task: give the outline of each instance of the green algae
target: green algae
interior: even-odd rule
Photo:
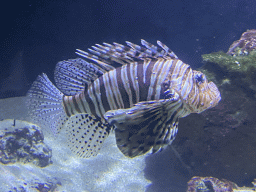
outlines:
[[[218,52],[207,54],[202,55],[203,61],[205,62],[209,62],[218,64],[220,67],[225,69],[231,72],[247,73],[251,71],[248,71],[256,68],[256,52],[255,50],[246,55],[232,56],[227,54],[223,52]]]
[[[216,84],[220,86],[226,83],[234,83],[237,85],[243,86],[246,89],[256,91],[256,81],[255,83],[256,75],[256,50],[252,50],[249,54],[237,54],[233,56],[227,54],[223,52],[216,52],[202,55],[203,61],[205,64],[199,70],[203,72],[207,76],[208,80],[215,82]],[[235,50],[239,53],[239,49]]]

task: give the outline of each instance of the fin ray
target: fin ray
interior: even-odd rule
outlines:
[[[30,89],[27,94],[27,100],[26,104],[28,108],[29,112],[29,116],[31,117],[34,122],[44,126],[48,132],[49,133],[54,133],[54,135],[58,134],[63,125],[67,119],[67,116],[63,108],[62,103],[63,93],[60,92],[52,83],[48,78],[46,74],[42,73],[44,74],[38,76],[36,80],[33,83]],[[47,129],[50,128],[50,130]]]
[[[83,57],[95,62],[98,65],[103,66],[105,65],[110,66],[123,65],[128,64],[132,62],[140,61],[146,58],[150,58],[155,59],[159,57],[167,58],[178,58],[168,47],[161,42],[157,40],[157,46],[153,45],[142,39],[140,43],[144,46],[137,45],[128,41],[126,41],[127,46],[120,44],[114,42],[113,44],[103,43],[103,45],[97,44],[88,49],[90,53],[77,49],[77,54]]]
[[[84,158],[88,158],[92,156],[96,156],[100,150],[103,144],[109,133],[110,129],[107,125],[103,123],[99,120],[94,117],[89,115],[90,114],[76,114],[78,115],[71,116],[69,120],[67,122],[65,127],[67,131],[68,141],[68,145],[72,152],[78,156]]]
[[[153,147],[153,153],[157,152],[161,148],[166,146],[170,144],[175,137],[178,129],[178,119],[180,114],[184,111],[182,102],[179,97],[177,93],[175,93],[173,98],[167,100],[149,101],[141,102],[137,103],[134,107],[126,109],[121,109],[109,111],[104,115],[105,118],[109,123],[114,125],[116,129],[115,130],[116,140],[118,147],[122,153],[126,156],[130,157],[134,157],[145,154]]]
[[[54,76],[56,84],[57,87],[66,95],[74,95],[82,91],[87,88],[88,84],[89,84],[102,75],[106,72],[106,70],[98,66],[88,62],[80,58],[76,58],[78,59],[71,59],[58,62],[55,69]]]

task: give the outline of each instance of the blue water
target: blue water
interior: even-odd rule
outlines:
[[[238,40],[244,31],[255,28],[256,8],[256,2],[252,0],[230,0],[224,1],[200,0],[196,1],[186,0],[179,1],[165,0],[160,1],[148,0],[111,0],[87,1],[77,0],[73,1],[61,0],[40,0],[34,1],[26,0],[15,3],[5,1],[1,7],[0,16],[2,20],[0,43],[0,85],[5,86],[5,89],[1,88],[0,93],[0,99],[4,98],[24,95],[38,74],[45,72],[53,81],[53,71],[57,62],[65,59],[76,58],[75,49],[79,48],[84,50],[97,43],[107,42],[109,43],[116,42],[124,44],[126,40],[139,44],[141,38],[153,43],[160,40],[173,50],[182,61],[191,65],[194,69],[202,66],[201,55],[221,50],[226,52],[233,41]],[[153,182],[147,191],[184,191],[188,180],[195,175],[206,176],[207,172],[214,173],[216,163],[206,171],[194,167],[193,176],[189,171],[171,149],[167,149],[165,152],[151,156],[146,160],[145,177]],[[23,85],[20,83],[21,79],[17,79],[12,83],[2,85],[13,73],[17,66],[21,68]],[[251,180],[241,179],[238,175],[237,182],[243,185],[249,184]],[[189,164],[190,160],[188,154],[183,160],[185,164]],[[22,51],[22,54],[17,62],[17,54]],[[197,159],[197,162],[204,162],[203,159]],[[222,175],[229,177],[228,173]],[[178,140],[182,143],[182,139]]]

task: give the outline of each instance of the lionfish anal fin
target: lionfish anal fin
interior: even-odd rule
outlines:
[[[78,156],[84,158],[88,158],[92,156],[96,156],[100,150],[102,145],[109,134],[110,129],[108,125],[104,124],[101,120],[97,119],[93,116],[86,113],[87,114],[78,114],[70,117],[65,126],[67,135],[67,139],[68,145],[72,152]]]
[[[118,147],[124,155],[132,158],[147,153],[152,147],[154,153],[172,142],[176,135],[178,127],[178,120],[177,111],[182,108],[182,103],[179,97],[166,100],[151,101],[139,102],[133,107],[126,109],[121,109],[108,111],[104,116],[107,121],[115,126],[115,130],[116,142]]]

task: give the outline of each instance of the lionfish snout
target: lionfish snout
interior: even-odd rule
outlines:
[[[207,109],[211,108],[217,105],[218,103],[221,99],[220,93],[216,85],[212,82],[208,82],[208,81],[205,75],[200,71],[193,70],[193,76],[192,74],[193,82],[193,86],[189,99],[187,100],[187,104],[188,104],[190,108],[192,113],[200,113]]]
[[[197,113],[200,113],[207,109],[214,107],[218,104],[221,99],[221,96],[219,91],[215,83],[211,82],[205,82],[201,87],[199,93],[200,91],[200,97],[197,110]]]

